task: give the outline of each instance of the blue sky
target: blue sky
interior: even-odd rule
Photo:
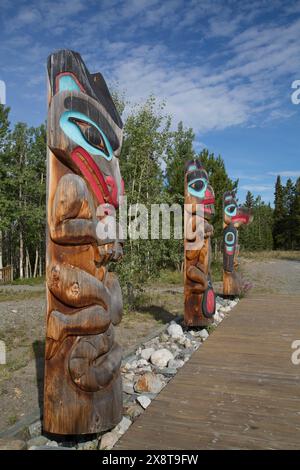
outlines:
[[[230,176],[240,179],[239,197],[242,202],[248,188],[255,194],[261,194],[264,200],[273,202],[274,181],[277,174],[281,174],[284,181],[290,176],[294,179],[300,175],[299,144],[300,105],[291,104],[292,82],[300,79],[300,1],[266,0],[253,1],[149,0],[75,0],[71,1],[51,0],[0,0],[0,79],[7,83],[7,103],[11,108],[11,122],[24,121],[31,125],[39,125],[46,117],[46,94],[45,65],[48,54],[58,48],[71,48],[81,53],[91,71],[101,71],[110,85],[117,85],[131,102],[139,102],[152,93],[167,103],[167,111],[174,116],[174,125],[181,119],[186,126],[192,126],[196,134],[196,149],[206,147],[223,156]]]

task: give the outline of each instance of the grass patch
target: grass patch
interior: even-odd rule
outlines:
[[[12,285],[24,285],[35,286],[41,284],[43,284],[45,281],[45,276],[41,276],[41,277],[22,279],[17,279],[11,282]]]
[[[13,426],[17,421],[18,420],[18,416],[15,414],[13,414],[9,416],[7,420],[7,422],[9,426]]]
[[[183,273],[179,271],[167,270],[161,270],[159,276],[159,284],[183,285]]]
[[[39,298],[45,296],[45,292],[44,290],[34,291],[17,291],[7,290],[4,290],[0,291],[0,302],[11,301],[17,301],[30,300],[34,298]]]

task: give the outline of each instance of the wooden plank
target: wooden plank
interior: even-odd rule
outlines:
[[[269,297],[253,296],[242,300],[229,316],[193,355],[188,363],[184,366],[116,445],[114,449],[166,449],[300,449],[300,366],[293,365],[291,361],[291,342],[296,339],[300,339],[299,322],[300,308],[300,296],[277,295]]]

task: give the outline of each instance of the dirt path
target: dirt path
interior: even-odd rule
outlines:
[[[242,259],[241,263],[243,276],[253,284],[253,290],[262,293],[273,293],[300,294],[300,260],[280,259],[258,260]]]

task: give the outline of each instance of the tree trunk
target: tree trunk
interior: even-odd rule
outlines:
[[[34,278],[37,277],[38,264],[39,256],[39,251],[37,247],[36,249],[35,256],[34,271],[33,276]]]
[[[40,244],[40,250],[39,265],[39,276],[41,277],[43,273],[42,272],[42,244]]]
[[[23,269],[24,261],[24,243],[22,229],[20,230],[19,247],[19,275],[20,279],[23,279],[24,275]]]
[[[32,277],[32,270],[31,266],[29,253],[27,249],[26,248],[26,253],[25,270],[25,276],[27,279],[31,277]]]

